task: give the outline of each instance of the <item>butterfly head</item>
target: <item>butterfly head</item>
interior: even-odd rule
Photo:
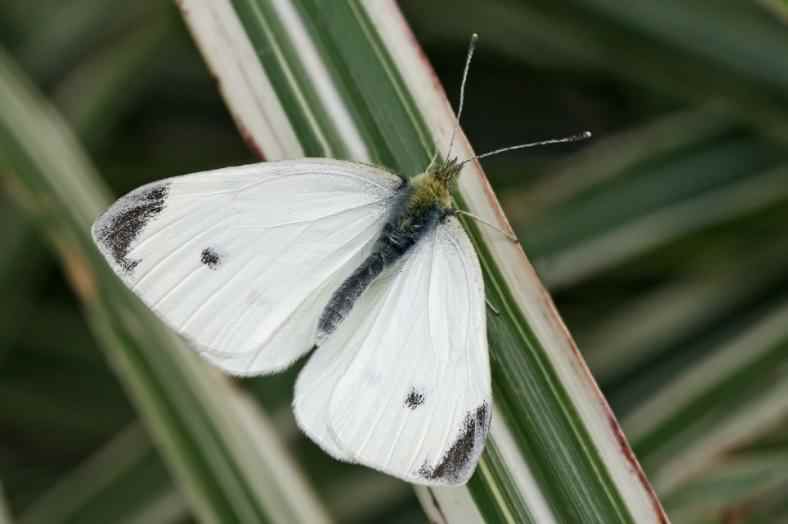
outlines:
[[[456,158],[448,158],[436,157],[436,158],[427,169],[427,174],[433,177],[438,181],[446,186],[447,190],[454,182],[460,173],[463,164]]]
[[[410,180],[410,184],[413,188],[412,201],[417,207],[430,205],[436,202],[442,207],[446,208],[451,207],[451,188],[460,172],[461,166],[459,161],[455,158],[446,159],[436,156],[424,173],[414,177]]]

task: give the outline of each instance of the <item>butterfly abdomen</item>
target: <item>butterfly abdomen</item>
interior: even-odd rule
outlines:
[[[371,253],[334,293],[321,315],[318,325],[318,341],[333,332],[347,316],[360,296],[381,273],[403,257],[422,238],[437,225],[447,212],[437,201],[423,205],[421,201],[415,200],[412,188],[406,187],[400,197],[401,205],[395,205],[394,211],[387,221]]]

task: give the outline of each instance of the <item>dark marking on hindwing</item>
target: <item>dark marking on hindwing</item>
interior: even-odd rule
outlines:
[[[433,467],[425,463],[419,469],[417,473],[423,478],[431,480],[445,479],[451,482],[455,482],[462,478],[468,467],[471,459],[477,452],[477,446],[481,447],[489,425],[490,415],[488,406],[486,402],[474,410],[467,412],[458,438],[445,454],[438,465]]]
[[[129,259],[128,254],[132,243],[139,235],[147,223],[164,209],[169,191],[169,183],[159,183],[132,193],[122,199],[120,210],[103,223],[97,233],[97,238],[111,253],[114,260],[123,271],[130,273],[142,261]]]
[[[424,393],[419,391],[415,387],[411,387],[410,391],[408,393],[405,398],[404,402],[405,406],[413,410],[414,410],[423,404],[425,399]]]
[[[200,257],[201,263],[205,265],[209,268],[214,270],[218,267],[222,260],[222,257],[212,248],[209,247],[204,249],[201,253]]]

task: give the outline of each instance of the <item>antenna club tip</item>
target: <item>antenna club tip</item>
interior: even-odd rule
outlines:
[[[479,34],[474,32],[471,36],[471,40],[475,42],[476,41],[478,40],[479,36]]]
[[[592,133],[591,132],[587,130],[588,131],[584,131],[581,136],[584,138],[590,138],[592,137]]]

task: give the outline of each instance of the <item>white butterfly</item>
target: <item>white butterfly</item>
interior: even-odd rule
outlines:
[[[375,166],[328,159],[308,159],[261,163],[170,178],[143,186],[119,199],[93,224],[93,238],[115,272],[139,297],[206,359],[234,375],[256,375],[277,372],[314,350],[297,380],[293,405],[297,423],[310,438],[336,459],[363,464],[413,483],[432,485],[463,485],[476,468],[489,428],[492,402],[486,332],[484,287],[479,262],[470,240],[455,215],[464,212],[452,208],[449,189],[466,161],[436,159],[424,173],[409,180]],[[508,150],[588,138],[588,134],[510,147],[473,158],[480,158]],[[465,82],[476,36],[467,57],[460,98],[460,114]]]
[[[94,239],[116,273],[155,312],[212,363],[235,375],[256,375],[279,371],[316,347],[296,382],[294,408],[299,427],[328,453],[339,459],[363,464],[420,484],[458,484],[467,481],[480,455],[490,422],[491,400],[483,282],[479,263],[469,238],[450,209],[448,185],[459,170],[459,163],[439,162],[426,173],[409,181],[376,167],[326,158],[256,164],[171,178],[143,186],[118,200],[93,226]]]

